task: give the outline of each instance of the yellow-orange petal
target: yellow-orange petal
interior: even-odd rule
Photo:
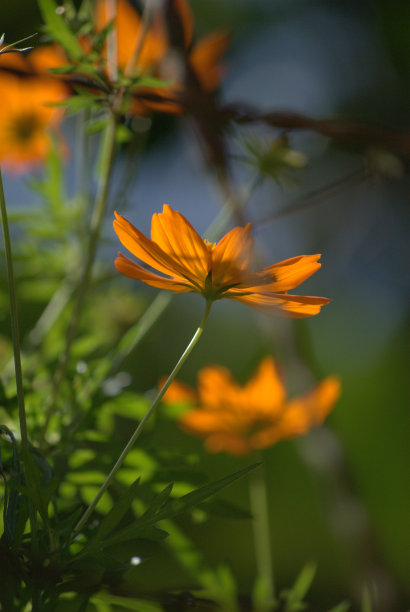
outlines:
[[[315,315],[319,313],[322,306],[332,301],[327,298],[311,296],[302,296],[274,293],[270,294],[262,293],[254,293],[247,295],[243,295],[246,291],[245,288],[242,292],[235,290],[230,291],[227,295],[230,299],[236,300],[256,309],[269,314],[275,313],[275,314],[291,318],[302,318]]]
[[[163,204],[163,213],[155,213],[152,218],[151,231],[151,240],[178,265],[183,266],[190,278],[193,278],[202,286],[210,268],[211,262],[211,256],[209,250],[202,239],[193,227],[182,214],[173,210],[169,205]]]
[[[122,244],[136,257],[153,268],[169,276],[178,278],[178,280],[184,280],[187,270],[173,259],[168,256],[158,245],[150,240],[126,219],[115,212],[116,219],[113,223],[114,229]]]
[[[126,257],[119,253],[114,263],[117,270],[125,276],[139,280],[144,283],[157,288],[171,290],[175,292],[188,292],[192,290],[191,286],[183,283],[183,281],[178,282],[171,278],[165,278],[151,272],[140,266]]]
[[[318,386],[306,394],[290,401],[286,405],[281,418],[277,424],[277,435],[278,439],[287,439],[302,435],[308,432],[310,429],[323,423],[324,419],[333,407],[340,394],[340,383],[337,377],[329,377],[317,385]]]
[[[162,400],[164,403],[172,405],[175,404],[191,404],[195,403],[197,398],[195,390],[191,388],[188,384],[181,382],[175,379],[168,388],[163,397]],[[166,378],[160,379],[159,388],[161,389],[166,382]]]
[[[180,19],[183,31],[184,42],[186,49],[190,46],[192,42],[194,31],[194,22],[191,10],[188,4],[185,0],[174,0],[173,5]]]
[[[254,433],[250,436],[249,443],[252,448],[256,450],[261,450],[269,447],[277,443],[281,438],[281,434],[280,425],[276,423],[271,426],[266,427]]]
[[[274,292],[285,291],[290,290],[296,287],[316,272],[322,266],[318,261],[322,254],[316,254],[314,255],[303,255],[288,259],[264,268],[260,271],[257,275],[270,281],[270,289]]]
[[[27,57],[28,61],[34,72],[40,75],[47,75],[51,78],[53,76],[48,70],[66,65],[68,61],[64,53],[63,49],[56,44],[48,44],[37,47],[30,52]]]
[[[199,40],[190,53],[189,60],[203,90],[207,92],[215,91],[219,86],[223,72],[223,68],[220,63],[220,58],[227,48],[229,43],[230,36],[227,32],[215,31]]]
[[[284,412],[284,417],[286,413],[293,414],[303,413],[307,417],[309,427],[321,424],[334,406],[340,396],[341,386],[339,378],[335,376],[330,376],[322,381],[314,388],[307,393],[289,401]]]
[[[216,432],[205,439],[205,446],[208,451],[212,453],[225,452],[234,456],[241,457],[247,456],[253,451],[247,439],[233,433],[225,432]]]
[[[179,420],[179,423],[182,428],[189,433],[203,437],[215,432],[226,430],[225,423],[225,415],[221,412],[200,408],[196,409],[190,410],[181,416]]]
[[[251,224],[249,223],[244,227],[237,227],[228,232],[218,243],[215,247],[212,253],[212,281],[217,285],[229,285],[244,281],[250,275],[253,261],[254,247],[253,239],[250,234]]]
[[[249,407],[256,406],[258,409],[258,417],[263,413],[270,415],[274,418],[278,413],[286,397],[286,392],[273,359],[271,356],[267,356],[261,362],[256,372],[246,384],[243,390]]]
[[[116,13],[114,18],[115,36],[117,44],[117,62],[119,67],[124,70],[128,65],[133,56],[136,46],[142,33],[141,17],[128,0],[116,0]],[[158,62],[164,55],[167,47],[165,33],[162,27],[159,27],[155,19],[154,22],[145,34],[144,40],[142,46],[138,59],[138,66],[144,73]],[[97,32],[101,30],[110,22],[110,17],[107,13],[106,9],[107,3],[103,0],[98,0],[95,10],[95,20]]]
[[[198,393],[200,404],[210,410],[217,410],[227,400],[231,402],[235,399],[240,388],[233,379],[229,370],[221,366],[210,366],[201,369],[198,375]]]

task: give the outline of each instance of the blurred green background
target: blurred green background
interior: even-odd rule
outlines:
[[[238,304],[216,303],[203,338],[180,376],[194,385],[197,371],[209,362],[227,365],[241,382],[246,380],[264,354],[271,353],[282,362],[290,394],[302,392],[328,374],[337,373],[342,379],[342,396],[325,427],[296,442],[282,442],[264,453],[271,511],[272,543],[278,584],[287,587],[307,560],[317,561],[318,569],[310,600],[321,610],[349,598],[357,610],[366,588],[371,595],[376,610],[404,611],[409,600],[410,534],[408,347],[408,283],[408,180],[405,161],[393,155],[394,171],[368,175],[363,168],[387,153],[381,149],[340,148],[323,137],[309,132],[292,134],[292,147],[306,153],[310,162],[281,186],[267,180],[256,192],[245,210],[268,263],[303,253],[323,252],[323,269],[303,287],[302,293],[331,296],[333,302],[316,318],[293,322],[260,316]],[[232,45],[226,57],[226,75],[220,94],[225,102],[245,102],[266,110],[291,110],[318,118],[335,117],[372,122],[400,130],[408,123],[408,89],[410,6],[406,1],[287,1],[191,0],[199,34],[217,27],[232,30]],[[196,141],[183,119],[162,121],[157,139],[143,159],[131,193],[116,206],[144,231],[148,231],[150,218],[166,201],[186,215],[197,229],[202,232],[218,211],[220,195],[212,178],[206,174]],[[165,315],[123,367],[132,375],[132,387],[141,392],[149,391],[172,366],[202,315],[202,301],[195,296],[178,295]],[[193,540],[199,544],[209,564],[229,563],[243,593],[250,592],[255,574],[250,521],[213,516],[205,521],[200,514],[180,521]],[[244,462],[224,455],[207,456],[202,445],[159,417],[155,445],[165,444],[183,454],[199,453],[201,466],[212,479],[241,467]],[[128,588],[154,586],[151,563],[160,564],[163,588],[190,588],[187,578],[166,550],[166,545],[157,545],[147,551],[153,557],[132,572]],[[13,0],[2,13],[1,31],[6,31],[7,42],[40,30],[40,20],[35,0]],[[19,205],[29,194],[21,177],[5,176],[5,189],[9,203]],[[319,193],[305,209],[267,222],[278,210],[298,202],[313,191]],[[243,480],[224,493],[226,498],[248,508],[247,483]],[[232,148],[238,148],[237,138],[252,134],[267,139],[276,133],[254,127],[232,137]],[[106,236],[111,242],[103,255],[112,260],[118,247],[107,220]],[[234,173],[239,184],[246,182],[248,169],[237,162]],[[135,286],[145,305],[156,293]],[[322,193],[321,188],[338,181],[337,189]],[[131,290],[131,280],[118,279],[118,283]],[[3,310],[2,327],[7,325],[7,312]]]

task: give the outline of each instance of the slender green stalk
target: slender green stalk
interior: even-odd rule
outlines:
[[[253,523],[254,545],[257,573],[258,577],[263,579],[267,594],[268,599],[273,602],[275,598],[274,572],[271,547],[269,516],[265,477],[264,472],[264,463],[259,469],[253,470],[249,477],[249,483],[250,505],[253,518]]]
[[[20,338],[18,320],[17,305],[15,291],[14,275],[11,246],[6,206],[1,171],[0,169],[0,201],[2,225],[4,238],[5,250],[9,290],[9,295],[11,314],[11,325],[14,357],[19,417],[20,429],[22,444],[27,447],[28,443],[27,423],[26,419],[24,395],[20,351]]]
[[[86,295],[89,288],[92,270],[99,240],[104,216],[112,171],[115,151],[115,133],[117,124],[115,115],[111,113],[109,120],[105,137],[101,168],[101,179],[95,202],[90,228],[90,237],[86,259],[76,294],[76,300],[68,329],[65,347],[55,376],[52,397],[46,415],[41,438],[45,437],[51,417],[55,410],[61,384],[65,376],[70,357],[72,345],[76,335]]]
[[[119,468],[120,468],[125,458],[140,435],[147,421],[160,402],[166,391],[174,379],[197,343],[202,333],[209,314],[212,303],[211,301],[207,301],[204,315],[201,322],[194,335],[163,386],[158,393],[147,412],[137,427],[111,470],[94,499],[77,524],[74,529],[74,533],[80,532],[94,510],[102,496],[110,484]]]
[[[15,370],[18,408],[20,431],[23,451],[22,456],[25,457],[25,452],[29,452],[29,448],[27,424],[25,406],[23,381],[20,352],[20,338],[18,320],[17,303],[16,298],[12,255],[6,205],[3,186],[2,175],[0,169],[0,204],[1,216],[4,239],[9,291],[9,295],[11,316],[11,326],[13,346]],[[32,500],[29,499],[29,516],[32,540],[32,544],[33,554],[37,554],[38,546],[37,529],[36,512]],[[26,464],[25,466],[25,474],[27,474]]]

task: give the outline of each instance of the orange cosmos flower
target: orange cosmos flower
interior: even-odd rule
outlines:
[[[50,105],[62,100],[67,92],[60,82],[48,78],[36,77],[22,78],[5,72],[0,74],[0,89],[2,93],[0,108],[0,162],[13,171],[20,172],[44,159],[51,147],[51,142],[48,128],[55,128],[62,118],[62,110]]]
[[[252,451],[266,448],[281,440],[293,438],[305,434],[313,427],[321,424],[332,409],[340,394],[340,383],[337,377],[331,376],[322,381],[308,393],[290,400],[286,400],[286,392],[272,358],[267,356],[260,364],[254,376],[243,386],[237,384],[228,369],[217,366],[203,368],[199,373],[197,400],[199,407],[188,411],[179,419],[180,426],[189,433],[205,439],[205,446],[208,451],[214,453],[223,451],[236,456],[248,456]],[[180,383],[176,381],[170,386],[163,399],[167,403],[185,403],[188,397],[185,384],[180,394]]]
[[[177,293],[186,292],[197,292],[210,302],[224,298],[236,300],[262,311],[297,318],[315,315],[320,311],[321,306],[330,302],[328,298],[293,295],[288,294],[288,290],[295,288],[320,268],[319,254],[295,257],[272,265],[255,272],[252,267],[254,244],[250,234],[251,224],[232,229],[215,245],[201,238],[183,215],[164,204],[162,213],[153,214],[150,240],[121,215],[115,213],[114,228],[121,242],[134,256],[161,274],[153,273],[119,253],[115,263],[117,270],[123,274],[157,288],[171,290]]]

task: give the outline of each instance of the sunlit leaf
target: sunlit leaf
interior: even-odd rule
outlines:
[[[305,565],[298,576],[294,584],[290,590],[285,592],[285,606],[286,612],[297,612],[305,607],[303,602],[306,595],[312,584],[316,571],[317,567],[315,563],[312,562]]]
[[[58,11],[58,5],[52,0],[38,0],[38,4],[44,20],[46,24],[47,30],[51,36],[65,48],[73,58],[78,60],[82,58],[83,52],[81,45],[66,23]]]
[[[121,496],[115,503],[113,507],[108,514],[104,517],[99,526],[95,538],[101,541],[115,529],[131,506],[132,501],[136,494],[137,489],[139,488],[140,478],[137,478],[133,483]]]

